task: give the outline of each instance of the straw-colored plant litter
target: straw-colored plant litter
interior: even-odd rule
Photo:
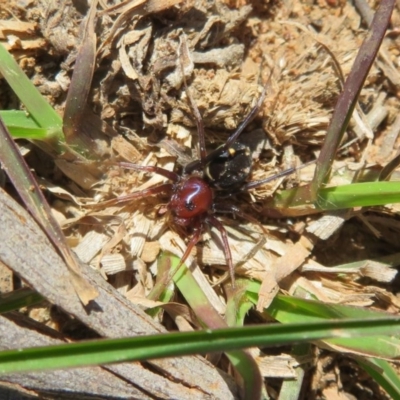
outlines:
[[[163,303],[153,292],[171,287],[174,275],[164,279],[157,274],[160,257],[170,252],[180,260],[193,233],[175,224],[168,206],[172,196],[166,192],[121,203],[112,200],[168,182],[164,175],[120,167],[120,162],[159,167],[182,175],[183,167],[198,158],[198,131],[184,82],[203,118],[208,152],[223,144],[256,105],[265,87],[267,93],[260,110],[239,138],[251,149],[252,171],[247,181],[259,181],[287,169],[300,166],[318,157],[334,108],[366,32],[366,24],[355,5],[339,1],[300,2],[291,0],[285,2],[152,0],[120,3],[99,0],[96,24],[96,60],[85,122],[98,128],[94,113],[107,125],[101,136],[86,132],[91,139],[87,157],[68,158],[60,155],[53,159],[27,142],[19,143],[75,253],[129,300],[146,310]],[[312,163],[289,175],[223,200],[251,218],[229,213],[216,215],[227,231],[237,281],[243,279],[261,282],[256,306],[247,318],[250,323],[259,323],[278,292],[331,303],[399,313],[400,303],[395,289],[400,227],[397,215],[398,204],[377,208],[356,208],[320,213],[308,207],[273,209],[274,194],[312,181],[315,167]],[[66,98],[79,47],[85,38],[81,22],[88,12],[87,3],[68,1],[9,0],[0,7],[0,41],[10,51],[39,90],[62,115]],[[398,153],[400,75],[398,34],[385,37],[379,55],[370,72],[332,168],[330,185],[344,185],[380,170]],[[363,398],[388,399],[387,395],[365,375],[355,361],[330,349],[319,348],[307,361],[311,367],[300,398],[337,399]],[[232,285],[219,231],[204,224],[202,235],[185,262],[214,308],[224,317]],[[253,351],[263,375],[270,398],[278,398],[281,379],[294,378],[300,361],[282,351]],[[181,295],[172,296],[154,318],[169,330],[193,330],[201,326]],[[2,80],[1,108],[17,108],[11,93]],[[190,52],[183,61],[179,50],[183,40]],[[392,15],[392,27],[399,23],[399,8]],[[230,372],[225,359],[216,365]],[[48,324],[61,330],[61,326],[49,317]],[[378,5],[370,2],[371,11]]]

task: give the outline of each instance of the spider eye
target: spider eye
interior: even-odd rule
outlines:
[[[190,177],[179,185],[173,195],[169,206],[173,214],[179,219],[189,219],[205,213],[212,208],[213,197],[213,193],[208,183],[202,179],[195,177]]]

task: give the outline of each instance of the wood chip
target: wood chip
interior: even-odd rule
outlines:
[[[156,259],[160,251],[160,245],[158,241],[154,241],[152,242],[146,242],[143,247],[142,253],[141,254],[141,258],[144,262],[149,263],[154,262]]]
[[[122,271],[125,271],[127,268],[124,257],[120,254],[119,253],[116,253],[112,254],[108,254],[104,255],[101,259],[101,266],[103,271],[108,275],[112,275]]]

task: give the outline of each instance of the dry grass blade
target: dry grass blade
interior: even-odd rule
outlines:
[[[375,59],[382,41],[387,29],[394,6],[395,1],[391,0],[383,0],[376,11],[375,16],[372,22],[370,31],[363,43],[359,51],[351,71],[345,83],[345,85],[336,105],[323,147],[319,156],[313,181],[310,187],[313,200],[317,198],[318,189],[327,181],[330,170],[338,148],[345,132],[356,104],[358,97],[368,73]]]
[[[0,157],[3,167],[31,214],[44,230],[55,247],[62,255],[70,272],[70,278],[73,283],[79,297],[84,305],[86,305],[98,296],[97,290],[82,277],[81,271],[73,254],[66,242],[63,233],[54,217],[48,204],[28,167],[2,121],[0,119]]]
[[[68,92],[63,121],[63,129],[67,143],[73,143],[76,136],[79,131],[79,126],[81,121],[85,114],[87,99],[91,86],[92,78],[94,70],[96,50],[96,35],[94,31],[94,25],[96,13],[97,1],[93,1],[87,18],[84,22],[84,30],[82,43],[75,63],[74,72]]]

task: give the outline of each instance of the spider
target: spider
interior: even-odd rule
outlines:
[[[173,172],[157,166],[146,166],[124,162],[117,163],[120,167],[141,171],[158,174],[168,179],[170,182],[162,184],[113,199],[101,204],[119,204],[163,193],[168,193],[170,197],[167,208],[172,218],[173,223],[182,229],[192,233],[184,253],[179,263],[178,268],[184,263],[194,247],[199,241],[207,225],[216,228],[221,237],[224,254],[229,271],[232,286],[235,287],[234,266],[226,230],[216,214],[231,214],[261,225],[257,220],[244,213],[235,205],[226,203],[226,198],[252,189],[284,176],[291,174],[299,168],[290,168],[270,177],[261,180],[248,182],[246,181],[251,171],[252,161],[250,148],[238,140],[243,131],[259,110],[265,97],[267,86],[265,86],[263,92],[255,105],[236,130],[223,145],[208,153],[206,149],[203,119],[187,87],[186,92],[189,99],[197,127],[199,146],[197,159],[184,166],[181,173]]]

